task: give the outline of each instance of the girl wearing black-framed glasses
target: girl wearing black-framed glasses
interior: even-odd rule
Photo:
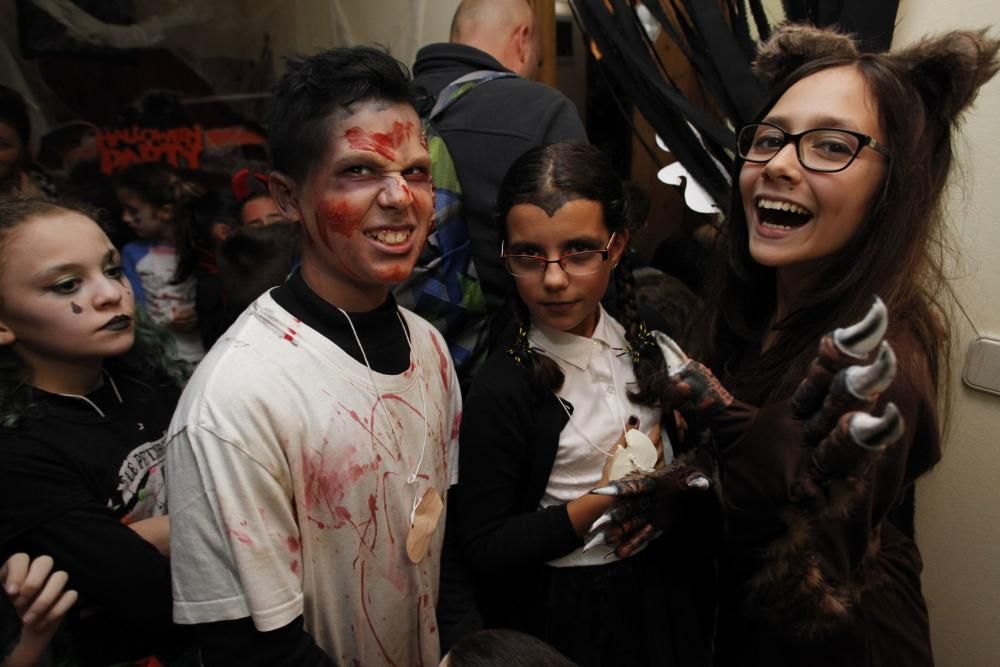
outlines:
[[[721,243],[720,274],[708,299],[700,353],[709,369],[687,362],[671,373],[661,395],[684,413],[690,424],[703,426],[705,468],[719,483],[721,541],[715,663],[721,667],[750,666],[933,665],[927,607],[920,586],[921,559],[913,531],[914,483],[942,457],[938,393],[948,387],[950,318],[941,304],[947,286],[942,272],[943,195],[952,164],[952,134],[961,114],[1000,67],[1000,42],[981,31],[960,31],[928,38],[892,54],[862,54],[850,37],[793,24],[776,31],[760,49],[756,68],[774,94],[757,121],[739,131],[733,198]],[[680,497],[655,473],[644,479],[609,484],[601,493],[654,498],[653,507],[676,508]],[[639,513],[657,523],[654,510]],[[629,530],[618,548],[629,548]],[[675,543],[691,535],[673,534]]]
[[[672,411],[663,412],[651,383],[666,367],[656,334],[640,318],[626,252],[632,226],[624,188],[608,159],[595,146],[564,142],[530,150],[512,165],[499,190],[497,209],[503,242],[499,252],[510,275],[515,314],[512,338],[481,366],[465,401],[460,436],[459,535],[471,568],[476,572],[481,611],[487,627],[514,627],[541,638],[579,665],[708,665],[709,618],[700,612],[691,583],[708,574],[709,563],[648,534],[646,547],[620,558],[593,524],[615,501],[588,492],[627,471],[652,470],[657,464],[657,445],[668,463],[681,448]],[[614,317],[600,303],[613,277],[619,302]],[[639,595],[643,596],[642,613],[621,613]],[[697,521],[695,512],[677,511],[673,517]],[[697,578],[677,577],[678,572],[701,573]]]
[[[841,128],[816,127],[793,135],[776,125],[763,122],[744,125],[737,134],[738,155],[745,161],[757,163],[767,163],[788,143],[794,143],[798,158],[803,167],[814,171],[832,173],[841,171],[849,167],[862,149],[867,145],[887,158],[891,156],[888,148],[868,135]]]

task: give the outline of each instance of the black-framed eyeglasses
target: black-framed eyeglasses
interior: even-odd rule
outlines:
[[[508,273],[516,277],[531,277],[544,275],[549,264],[556,263],[568,274],[577,276],[593,274],[599,271],[604,263],[609,257],[610,249],[615,237],[613,232],[606,247],[602,250],[592,250],[570,253],[553,260],[533,255],[511,254],[505,254],[503,242],[501,244],[501,257]]]
[[[864,147],[868,146],[885,157],[891,157],[888,148],[871,137],[861,133],[838,128],[815,128],[794,135],[771,123],[755,123],[743,126],[739,131],[737,144],[739,157],[749,162],[766,163],[776,155],[790,142],[795,143],[797,156],[802,166],[809,170],[828,173],[842,171],[850,165]]]

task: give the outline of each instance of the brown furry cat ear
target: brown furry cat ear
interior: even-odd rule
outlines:
[[[992,78],[1000,68],[998,57],[1000,41],[987,36],[987,28],[976,31],[955,31],[932,37],[927,37],[892,55],[910,70],[914,82],[932,113],[945,120],[950,122],[972,104],[981,86]]]
[[[821,29],[805,24],[795,24],[789,23],[778,27],[769,39],[759,46],[758,53],[752,69],[768,89],[772,89],[781,81],[804,63],[820,58],[832,56],[854,57],[858,55],[857,47],[850,36],[827,29]]]

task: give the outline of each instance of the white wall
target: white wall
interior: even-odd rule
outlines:
[[[319,49],[354,44],[383,44],[396,57],[410,67],[419,48],[430,43],[448,41],[451,18],[460,0],[296,0],[287,3],[285,9],[275,16],[274,31],[274,48],[277,73],[284,71],[280,56],[291,53],[309,54]]]
[[[1000,664],[1000,436],[1000,397],[970,390],[961,384],[960,377],[968,346],[974,335],[970,324],[961,321],[953,361],[951,430],[946,441],[943,462],[924,480],[918,483],[917,532],[925,563],[923,583],[930,610],[936,661],[942,667],[994,667]],[[955,287],[979,333],[1000,338],[1000,191],[997,167],[1000,150],[1000,76],[984,86],[973,110],[967,114],[957,156],[965,171],[964,188],[959,182],[951,194],[951,219],[961,264]],[[958,28],[976,28],[1000,24],[1000,4],[995,0],[900,0],[893,48],[906,44],[925,34]],[[992,29],[993,35],[1000,38],[1000,27]]]
[[[394,55],[408,65],[412,63],[418,49],[428,43],[448,41],[451,19],[460,0],[347,0],[343,2],[349,22],[356,27],[356,39],[361,42],[377,42],[388,46]]]

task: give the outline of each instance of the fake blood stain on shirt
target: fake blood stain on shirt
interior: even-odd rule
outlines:
[[[362,478],[377,467],[377,463],[366,463],[344,462],[342,458],[334,456],[325,456],[322,449],[305,458],[303,464],[305,469],[306,491],[306,502],[310,520],[322,529],[328,527],[336,529],[348,524],[356,529],[367,530],[365,525],[375,523],[374,496],[369,498],[370,518],[356,524],[351,510],[345,505],[351,505],[351,500],[355,493],[355,486]],[[287,545],[291,551],[292,544],[289,540]]]
[[[449,356],[444,353],[441,348],[437,338],[432,337],[431,339],[438,357],[440,374],[442,379],[442,384],[446,392],[449,387]]]
[[[227,526],[227,531],[240,543],[247,546],[253,546],[254,543],[251,537],[244,531]]]

